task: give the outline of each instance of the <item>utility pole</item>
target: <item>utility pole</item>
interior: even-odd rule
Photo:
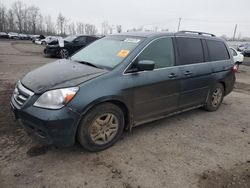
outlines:
[[[235,40],[237,29],[237,25],[236,23],[233,36],[233,40]]]
[[[180,26],[182,18],[179,18],[178,28],[178,32],[180,30]]]

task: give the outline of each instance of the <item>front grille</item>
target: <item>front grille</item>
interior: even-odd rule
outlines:
[[[17,83],[12,97],[19,107],[22,107],[33,94],[34,96],[34,93],[23,86],[19,80],[18,83]]]

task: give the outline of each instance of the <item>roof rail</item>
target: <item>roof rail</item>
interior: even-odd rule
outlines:
[[[177,32],[180,33],[188,33],[192,34],[205,35],[209,35],[213,37],[217,36],[215,35],[210,33],[195,31],[184,30]]]

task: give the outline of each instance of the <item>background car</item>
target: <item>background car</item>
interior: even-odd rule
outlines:
[[[5,32],[0,32],[0,38],[9,38],[9,35]]]
[[[19,39],[24,40],[30,40],[30,36],[26,34],[19,34]]]
[[[20,38],[18,33],[10,32],[8,34],[10,39],[19,39]]]
[[[44,39],[43,39],[35,41],[36,44],[45,45],[50,43],[54,41],[57,41],[57,43],[59,39],[64,39],[62,37],[54,36],[48,36]]]
[[[58,43],[48,44],[44,50],[44,54],[47,56],[56,56],[62,58],[67,58],[77,51],[86,46],[92,42],[100,38],[100,37],[89,35],[72,35],[60,40],[59,38]]]
[[[239,65],[243,63],[244,59],[244,55],[240,52],[235,49],[236,48],[230,47],[230,49],[232,53],[235,65],[236,65],[238,71],[239,67]]]
[[[32,42],[35,43],[35,41],[39,41],[46,38],[45,37],[44,35],[37,35],[32,38]]]
[[[250,55],[250,45],[249,43],[243,51],[244,56],[249,57]]]
[[[247,43],[243,44],[239,44],[237,47],[237,50],[241,52],[245,50],[249,44]]]

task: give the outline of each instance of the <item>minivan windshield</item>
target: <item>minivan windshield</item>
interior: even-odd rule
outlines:
[[[98,40],[92,43],[75,54],[71,57],[71,60],[81,62],[88,62],[97,66],[109,69],[112,69],[123,61],[129,54],[132,50],[142,42],[143,38],[139,37],[123,36],[109,36]]]

